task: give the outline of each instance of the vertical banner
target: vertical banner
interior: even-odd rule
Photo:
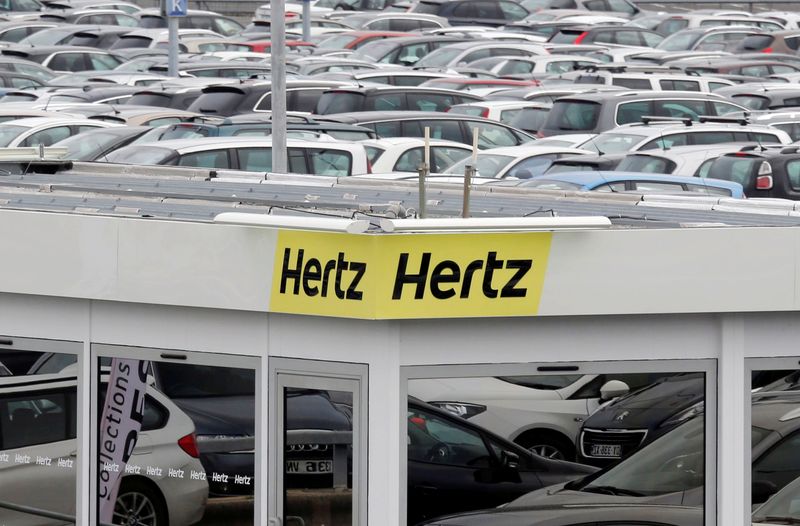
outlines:
[[[98,484],[99,509],[98,514],[100,522],[108,524],[112,523],[115,502],[119,489],[121,477],[136,445],[143,419],[149,362],[142,360],[112,359],[101,419],[99,423],[98,464],[99,479]],[[106,375],[101,370],[101,378]]]

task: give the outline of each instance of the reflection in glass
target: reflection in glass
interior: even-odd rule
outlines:
[[[284,512],[286,524],[310,526],[350,526],[352,522],[352,454],[353,425],[352,416],[353,401],[351,392],[285,388],[284,392],[285,468],[284,485],[285,491]]]
[[[197,523],[205,525],[248,526],[254,523],[255,374],[253,370],[179,363],[104,358],[100,361],[101,375],[99,419],[98,517],[110,516],[114,524],[153,526],[183,526]]]
[[[43,353],[30,351],[0,351],[1,368],[13,374],[0,377],[0,489],[0,524],[7,526],[57,525],[74,519],[76,498],[77,448],[77,378],[72,374],[50,375],[35,379],[25,376]],[[62,356],[74,361],[74,356],[49,353],[54,356]],[[15,510],[8,509],[5,504],[11,505]]]

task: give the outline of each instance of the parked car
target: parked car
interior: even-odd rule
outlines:
[[[450,413],[409,397],[407,425],[408,435],[408,492],[407,521],[409,526],[445,514],[500,505],[535,488],[547,487],[560,481],[570,480],[592,472],[594,468],[573,463],[541,457],[480,427]]]
[[[509,0],[493,0],[489,1],[479,0],[421,0],[412,7],[411,12],[434,14],[447,19],[451,25],[456,26],[466,25],[499,26],[526,18],[531,13],[519,3]]]
[[[744,194],[740,184],[721,180],[660,174],[617,171],[582,171],[546,174],[520,183],[516,186],[548,190],[609,192],[614,193],[659,194],[743,198]]]
[[[544,55],[548,53],[540,44],[503,42],[468,41],[466,42],[454,43],[440,48],[424,56],[414,63],[415,67],[444,69],[466,65],[479,59],[494,56],[523,56]]]
[[[474,167],[477,171],[476,176],[485,178],[504,179],[528,179],[542,175],[554,160],[566,156],[572,156],[590,153],[586,151],[572,148],[546,147],[537,146],[535,142],[530,145],[487,149],[478,153]],[[472,158],[465,158],[446,168],[443,173],[454,175],[463,175],[467,164],[472,164]]]
[[[403,172],[417,172],[420,164],[424,162],[424,140],[419,138],[412,138],[398,137],[361,141],[366,151],[374,173]],[[470,155],[472,151],[470,147],[462,143],[432,138],[429,142],[430,154],[430,163],[429,170],[433,173],[441,171],[445,168]]]
[[[52,465],[0,463],[0,477],[3,481],[3,501],[36,508],[45,506],[47,511],[75,516],[76,469],[67,469],[76,450],[77,377],[67,370],[59,374],[41,375],[35,378],[14,376],[0,378],[0,426],[4,431],[0,440],[0,452],[13,456],[17,454],[51,459]],[[182,410],[156,389],[148,388],[144,403],[144,417],[138,441],[127,464],[140,467],[141,474],[123,474],[115,508],[117,515],[114,522],[121,524],[138,521],[140,516],[153,516],[152,523],[187,526],[200,520],[203,516],[208,496],[208,483],[200,477],[190,478],[188,474],[194,472],[203,473],[203,466],[198,458],[194,423]],[[157,466],[166,474],[169,469],[182,470],[188,475],[184,478],[148,475],[145,466]],[[21,526],[43,524],[40,517],[15,513],[12,522]]]
[[[605,46],[629,46],[647,48],[654,48],[660,44],[664,38],[661,34],[650,30],[629,26],[607,25],[597,26],[574,26],[570,28],[562,28],[550,38],[547,42],[561,44],[601,44]]]
[[[35,146],[41,145],[50,146],[59,141],[92,129],[119,126],[119,124],[87,119],[65,117],[61,118],[55,117],[33,117],[30,118],[8,121],[0,125],[0,147]]]
[[[782,148],[761,148],[757,146],[751,146],[734,153],[730,153],[720,156],[712,162],[707,173],[707,177],[727,180],[742,184],[746,197],[762,197],[791,199],[796,200],[800,199],[800,148],[793,146]]]
[[[483,100],[480,96],[449,89],[442,89],[430,87],[390,86],[375,86],[373,87],[343,87],[327,90],[322,93],[313,112],[318,115],[324,115],[365,111],[423,111],[430,112],[435,111],[444,112],[454,105]]]
[[[483,101],[478,102],[455,105],[448,110],[449,113],[468,115],[491,119],[507,124],[532,134],[536,134],[545,121],[552,105],[545,103],[522,101]]]
[[[537,135],[542,136],[576,133],[598,133],[614,129],[622,125],[633,123],[640,123],[643,117],[650,116],[672,118],[686,118],[697,122],[701,116],[720,116],[731,112],[744,111],[744,107],[733,103],[719,95],[708,93],[684,92],[673,91],[657,92],[612,91],[565,96],[555,101],[543,126]]]

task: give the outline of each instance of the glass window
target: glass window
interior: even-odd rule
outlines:
[[[726,132],[721,131],[717,132],[701,132],[692,134],[692,144],[702,145],[703,144],[716,144],[728,142],[733,142],[736,140],[733,132]]]
[[[652,103],[656,115],[661,116],[683,118],[687,117],[696,120],[702,115],[707,113],[705,101],[679,100],[657,100]]]
[[[620,171],[639,172],[668,174],[672,173],[677,166],[674,162],[668,159],[649,155],[631,155],[623,159],[617,167],[616,170]]]
[[[416,148],[412,148],[401,154],[392,169],[393,171],[410,172],[416,172],[424,159],[423,155],[424,155],[422,146]]]
[[[408,461],[415,461],[449,465],[475,467],[488,466],[490,462],[490,454],[481,436],[471,430],[429,413],[419,410],[408,411]]]
[[[529,13],[522,7],[512,2],[499,2],[499,6],[503,16],[501,17],[507,20],[516,21],[524,19]]]
[[[677,134],[672,134],[660,137],[650,141],[640,148],[641,150],[660,149],[669,149],[675,146],[682,146],[688,144],[688,134],[682,133]]]
[[[393,94],[388,93],[386,94],[379,94],[373,97],[369,97],[364,109],[369,109],[377,111],[394,111],[406,109],[406,102],[404,94],[400,93]]]
[[[464,137],[459,122],[452,120],[437,120],[433,121],[416,121],[404,124],[404,131],[409,129],[414,124],[415,133],[406,133],[406,136],[413,136],[420,137],[424,136],[424,127],[430,127],[430,138],[452,140],[458,142],[464,142]]]
[[[361,111],[363,107],[365,95],[357,92],[337,91],[329,91],[322,94],[317,104],[315,113],[321,115]]]
[[[59,53],[51,58],[47,65],[51,70],[60,71],[67,71],[72,72],[83,71],[87,69],[85,65],[84,56],[83,54],[75,53]]]
[[[624,87],[630,89],[645,90],[649,90],[653,88],[649,79],[621,78],[612,78],[612,85]]]
[[[600,115],[601,105],[593,102],[567,101],[556,101],[550,111],[546,126],[550,129],[561,131],[590,131],[595,129]]]
[[[642,42],[639,36],[639,31],[618,31],[616,34],[616,43],[621,45],[636,46],[641,46]]]
[[[765,65],[752,65],[748,66],[745,66],[739,69],[738,73],[741,75],[759,77],[765,77],[770,74],[769,67]]]
[[[733,95],[732,97],[735,102],[749,109],[756,110],[768,109],[770,102],[768,98],[756,95]]]
[[[178,161],[178,165],[182,166],[207,168],[226,169],[230,168],[230,164],[227,150],[222,149],[202,152],[188,153],[181,156]]]
[[[35,87],[40,87],[43,85],[38,80],[29,78],[21,77],[7,77],[6,79],[10,86],[20,89],[23,89]]]
[[[661,80],[660,83],[662,90],[691,91],[701,91],[700,84],[698,81],[682,80]]]
[[[49,146],[72,135],[71,129],[67,126],[61,126],[39,131],[32,134],[26,138],[21,142],[20,146],[37,146],[41,144],[45,146]]]
[[[271,160],[271,148],[262,147],[264,148],[241,148],[237,149],[239,161],[239,169],[247,171],[262,172],[268,172],[272,170]]]
[[[528,179],[532,177],[536,177],[543,174],[546,170],[558,156],[557,154],[550,154],[548,155],[540,155],[526,159],[518,163],[514,166],[505,174],[504,178],[513,178]]]
[[[431,111],[437,111],[442,112],[447,110],[454,104],[459,102],[454,96],[447,94],[425,93],[408,93],[408,110]]]
[[[638,101],[634,102],[624,103],[619,106],[616,120],[618,125],[641,122],[642,117],[652,115],[654,113],[652,105],[652,101]]]
[[[435,146],[431,148],[431,154],[432,164],[431,171],[440,172],[455,163],[466,158],[471,154],[470,150],[450,147]]]
[[[352,174],[352,158],[349,152],[341,150],[320,149],[318,150],[309,150],[309,155],[311,162],[311,174],[318,175],[336,177],[348,176]]]
[[[800,432],[796,432],[783,440],[754,462],[752,478],[753,482],[766,481],[771,483],[780,488],[792,481],[800,474],[800,455],[796,454],[800,446]]]
[[[373,125],[375,130],[378,137],[396,137],[401,136],[401,121],[391,121],[389,122],[380,122]],[[406,135],[409,136],[420,136],[418,135]]]
[[[520,143],[519,139],[509,130],[498,125],[480,122],[468,122],[469,134],[470,140],[472,140],[473,129],[477,128],[479,134],[478,143],[478,147],[482,149],[506,146],[515,146]]]

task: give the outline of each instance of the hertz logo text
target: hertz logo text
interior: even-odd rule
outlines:
[[[322,262],[315,258],[309,258],[304,264],[304,249],[298,249],[295,263],[291,264],[291,248],[285,248],[280,283],[280,294],[286,294],[287,286],[289,281],[293,282],[292,294],[299,296],[301,287],[306,296],[312,297],[316,296],[327,297],[331,288],[333,293],[338,299],[359,301],[363,299],[363,291],[358,288],[367,268],[366,262],[346,261],[344,252],[339,252],[337,258]]]
[[[464,268],[455,261],[444,259],[431,268],[432,252],[423,252],[418,268],[409,269],[409,253],[401,253],[399,257],[392,295],[393,300],[401,300],[406,286],[410,286],[414,291],[414,299],[423,299],[427,288],[434,298],[442,300],[454,297],[469,298],[472,290],[479,287],[482,294],[487,298],[521,298],[527,296],[527,288],[518,286],[533,266],[533,259],[498,259],[496,251],[490,251],[485,258],[471,261]],[[504,280],[495,272],[503,269],[515,271]]]

